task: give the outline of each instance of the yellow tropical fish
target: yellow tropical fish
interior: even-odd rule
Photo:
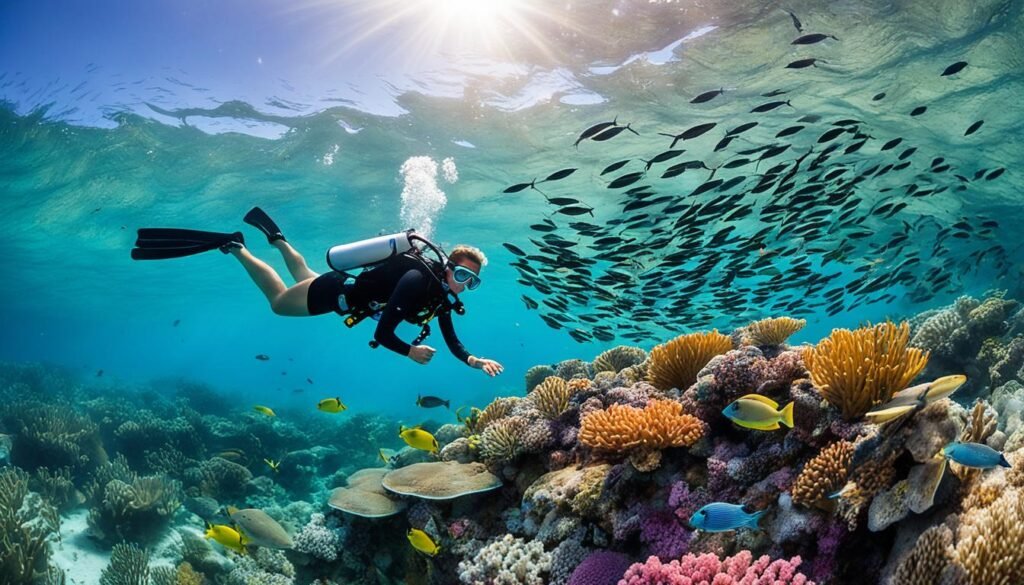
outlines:
[[[748,394],[734,401],[723,410],[722,414],[741,427],[757,430],[775,430],[780,428],[780,423],[793,428],[793,401],[786,405],[783,409],[779,410],[779,405],[769,398],[758,394]]]
[[[270,408],[265,406],[259,405],[255,405],[253,408],[254,411],[258,412],[270,417],[275,417],[276,415],[274,411]]]
[[[328,398],[319,401],[316,409],[329,413],[338,413],[347,410],[347,407],[342,403],[338,397]]]
[[[248,541],[246,537],[233,527],[226,525],[217,525],[207,524],[207,528],[204,536],[215,541],[227,548],[241,554],[246,554],[245,545]]]
[[[433,453],[437,453],[439,449],[438,443],[433,435],[419,427],[409,428],[401,427],[399,435],[405,443],[411,447]]]
[[[437,555],[440,550],[438,546],[427,533],[419,529],[411,528],[407,533],[407,537],[413,548],[432,557]]]
[[[279,470],[280,461],[276,462],[270,459],[264,459],[264,461],[270,468],[272,470],[278,474]]]
[[[378,453],[380,458],[385,464],[389,463],[391,459],[395,456],[397,452],[391,449],[379,448]]]
[[[963,375],[952,375],[939,378],[931,382],[921,384],[899,391],[887,402],[873,408],[864,415],[870,423],[879,424],[899,418],[925,405],[949,396],[965,383],[967,378]]]

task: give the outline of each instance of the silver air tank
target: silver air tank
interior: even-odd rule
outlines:
[[[409,238],[413,230],[380,236],[359,241],[331,247],[327,253],[327,263],[333,270],[341,272],[381,262],[395,255],[409,251],[413,246]]]

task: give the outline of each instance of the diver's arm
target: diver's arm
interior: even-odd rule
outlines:
[[[447,311],[442,313],[437,317],[446,343],[451,353],[471,367],[482,370],[491,377],[495,376],[503,371],[503,366],[497,361],[484,358],[479,358],[470,354],[458,339],[455,333],[450,312]]]
[[[452,354],[459,360],[464,362],[473,367],[471,360],[472,357],[458,338],[455,332],[450,311],[442,311],[438,316],[438,321],[445,343]]]
[[[417,270],[413,269],[406,272],[399,280],[386,305],[376,328],[374,335],[374,340],[382,346],[403,356],[409,356],[412,346],[399,338],[394,331],[402,321],[415,300],[422,292],[425,283],[422,273]]]

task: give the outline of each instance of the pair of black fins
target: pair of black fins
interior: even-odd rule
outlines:
[[[137,260],[158,260],[189,256],[221,248],[226,254],[230,244],[244,245],[244,235],[240,232],[227,233],[177,228],[139,228],[135,246],[131,251],[131,258]],[[259,207],[254,207],[244,217],[245,222],[257,228],[267,236],[269,242],[285,239],[276,223]]]

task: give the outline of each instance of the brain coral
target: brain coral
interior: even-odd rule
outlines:
[[[657,346],[651,351],[648,375],[650,383],[662,391],[674,388],[685,389],[696,381],[697,374],[714,356],[726,353],[733,348],[731,338],[714,330],[710,332],[702,332],[682,335],[668,342]]]

